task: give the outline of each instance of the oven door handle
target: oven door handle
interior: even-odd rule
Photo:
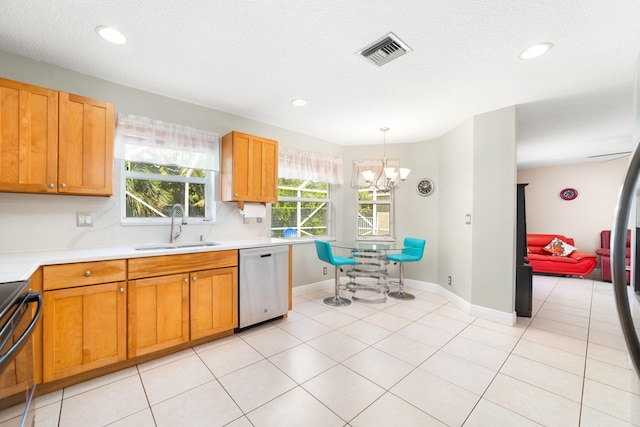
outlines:
[[[12,336],[20,321],[29,310],[20,310],[24,306],[36,302],[37,304],[36,312],[28,326],[23,333],[5,353],[0,356],[0,366],[4,366],[13,356],[16,353],[20,350],[32,333],[42,313],[43,305],[43,298],[41,292],[28,292],[19,302],[18,306],[7,323],[3,327],[2,333],[5,333],[5,330],[8,325],[14,325],[11,331],[7,333],[5,340],[2,344],[3,348],[10,336]],[[19,318],[15,319],[19,314]]]

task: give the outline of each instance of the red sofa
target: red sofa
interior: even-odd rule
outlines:
[[[562,275],[568,275],[587,276],[593,271],[597,263],[596,255],[579,252],[577,250],[568,256],[554,256],[542,249],[556,237],[570,245],[575,246],[573,239],[561,235],[551,234],[527,234],[527,239],[528,253],[526,258],[532,267],[534,273],[548,273]]]
[[[611,230],[605,230],[601,232],[601,247],[596,250],[596,254],[601,256],[601,260],[600,264],[601,268],[601,280],[611,282],[612,280],[610,252],[610,246]],[[630,266],[630,261],[631,251],[630,247],[631,241],[631,230],[627,230],[626,245],[626,266]],[[630,271],[627,269],[626,276],[627,283],[630,283]]]

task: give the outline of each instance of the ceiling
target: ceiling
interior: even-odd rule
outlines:
[[[0,18],[0,49],[114,82],[253,119],[343,145],[381,144],[380,127],[387,126],[387,143],[412,143],[436,138],[476,114],[518,105],[518,163],[521,168],[588,161],[588,157],[633,150],[633,85],[636,62],[640,49],[640,3],[636,0],[550,0],[528,1],[498,0],[268,0],[135,0],[3,0]],[[393,31],[412,51],[378,68],[355,53]],[[99,38],[94,29],[100,25],[114,26],[130,40],[125,46],[112,45]],[[523,49],[540,42],[552,42],[554,47],[544,56],[527,61],[518,58]],[[298,97],[308,100],[305,107],[293,107],[290,102]],[[608,157],[596,157],[593,161],[607,161]]]

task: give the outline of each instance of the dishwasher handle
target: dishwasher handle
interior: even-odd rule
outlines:
[[[260,255],[261,258],[270,257],[273,255],[270,253],[266,254],[264,254]]]

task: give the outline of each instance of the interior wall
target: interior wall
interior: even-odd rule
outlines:
[[[510,107],[474,117],[473,141],[474,145],[473,186],[474,186],[473,211],[471,225],[473,236],[472,296],[471,301],[474,305],[485,307],[508,313],[513,311],[515,297],[516,180],[516,107]]]
[[[427,245],[423,262],[407,266],[407,277],[440,284],[470,302],[472,298],[472,235],[470,227],[464,224],[464,214],[472,212],[474,195],[473,180],[474,159],[473,130],[474,119],[470,119],[438,140],[409,144],[388,144],[388,158],[397,158],[413,170],[409,178],[397,191],[396,230],[400,239],[411,235],[426,238]],[[352,160],[381,157],[381,143],[363,147],[345,147],[270,125],[98,79],[0,51],[0,76],[23,82],[113,102],[117,112],[141,115],[216,132],[222,136],[233,129],[277,140],[284,146],[341,156],[344,162],[345,184],[336,188],[333,217],[337,238],[344,240],[355,238],[355,223],[353,217],[356,207],[355,190],[350,188]],[[114,197],[62,196],[0,193],[0,251],[78,248],[131,245],[161,242],[168,240],[168,226],[124,226],[120,224],[119,190],[121,179],[121,170],[117,161],[114,170]],[[270,220],[269,216],[260,224],[254,220],[244,225],[235,203],[218,202],[216,206],[217,220],[214,224],[190,225],[183,228],[183,240],[235,240],[270,237]],[[321,275],[322,263],[316,258],[314,244],[308,243],[294,247],[294,286],[330,279],[332,275]],[[415,186],[421,177],[428,177],[435,181],[436,189],[433,195],[423,198],[416,195]],[[80,210],[94,213],[94,227],[82,228],[76,226],[76,214]],[[452,276],[452,287],[446,286],[448,274]],[[397,275],[396,267],[392,267],[391,274]]]
[[[7,193],[0,193],[0,233],[3,237],[0,241],[0,251],[95,247],[133,245],[168,241],[169,227],[162,225],[121,225],[120,194],[121,173],[120,162],[116,161],[114,169],[114,195],[110,197],[71,196]],[[291,131],[222,112],[145,92],[4,52],[0,52],[0,77],[104,100],[115,104],[116,113],[130,113],[216,132],[221,136],[232,130],[237,130],[277,140],[283,145],[303,150],[309,150],[342,156],[342,146]],[[217,219],[215,223],[199,225],[191,223],[183,228],[182,241],[199,240],[201,236],[206,240],[235,240],[270,237],[270,217],[259,223],[254,219],[245,225],[235,203],[229,202],[217,202],[216,207]],[[76,214],[80,210],[94,213],[94,227],[76,227]],[[337,188],[338,198],[343,189]]]
[[[438,161],[439,165],[438,194],[438,213],[439,223],[438,246],[438,283],[446,289],[454,293],[470,303],[472,296],[472,263],[473,259],[471,226],[465,224],[465,215],[473,212],[474,187],[473,189],[474,147],[473,138],[474,118],[468,120],[438,139],[439,149]],[[451,276],[451,286],[447,281]]]
[[[437,140],[408,144],[387,144],[386,152],[388,159],[400,159],[402,167],[410,168],[411,172],[406,180],[394,191],[395,205],[394,224],[396,241],[400,243],[407,237],[423,238],[427,241],[422,261],[413,263],[408,263],[405,267],[405,277],[431,283],[437,283],[439,218],[438,207],[439,201],[438,176],[440,167],[438,159],[439,145]],[[356,223],[354,214],[357,210],[357,190],[350,187],[353,161],[382,158],[383,152],[381,144],[345,147],[345,188],[340,206],[344,228],[343,233],[338,235],[343,240],[351,241],[356,239]],[[417,182],[426,176],[435,182],[436,189],[433,194],[427,197],[421,197],[416,190]],[[390,265],[388,269],[392,277],[397,277],[397,266]]]
[[[410,149],[406,164],[412,170],[407,180],[398,191],[397,218],[397,234],[399,243],[406,237],[415,237],[425,239],[426,243],[422,261],[405,264],[405,277],[432,283],[438,283],[438,257],[440,221],[438,208],[441,195],[440,182],[439,145],[437,141],[427,141],[413,144]],[[424,178],[429,178],[434,182],[435,190],[428,196],[424,197],[419,195],[416,188],[419,181]]]
[[[519,170],[517,174],[518,183],[529,183],[525,190],[526,201],[527,233],[556,233],[573,238],[578,251],[595,254],[596,249],[600,247],[600,231],[607,229],[611,230],[618,196],[630,158],[625,157],[620,159],[550,167]],[[577,189],[578,197],[570,201],[561,200],[560,191],[565,188]]]

